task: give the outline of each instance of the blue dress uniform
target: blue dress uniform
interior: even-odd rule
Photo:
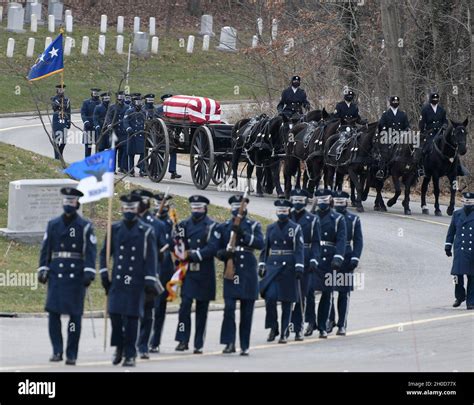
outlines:
[[[331,309],[332,295],[336,281],[336,271],[340,269],[343,263],[345,255],[347,236],[345,220],[344,216],[334,211],[330,206],[332,194],[331,190],[317,190],[314,195],[318,200],[318,207],[317,214],[320,218],[321,232],[321,259],[318,264],[314,279],[314,290],[322,292],[318,308],[317,317],[317,326],[320,332],[320,337],[323,338],[327,337],[326,328]]]
[[[177,236],[185,241],[186,250],[188,251],[189,265],[181,287],[181,303],[179,311],[179,318],[175,340],[180,342],[176,348],[177,351],[187,350],[191,331],[191,309],[193,300],[196,300],[196,327],[194,345],[196,354],[202,354],[209,302],[215,299],[216,285],[214,257],[217,251],[216,241],[214,234],[217,223],[207,216],[207,206],[210,202],[206,197],[194,195],[188,199],[191,204],[192,216],[177,225]]]
[[[157,219],[162,225],[163,229],[164,243],[162,242],[159,254],[159,278],[164,287],[171,279],[175,271],[175,267],[171,251],[174,245],[174,224],[168,214],[168,203],[165,202],[164,209],[159,216],[157,212]],[[159,352],[159,347],[161,343],[162,332],[166,316],[167,301],[168,293],[166,289],[155,301],[153,332],[151,340],[151,344],[150,352],[155,353]],[[169,195],[157,194],[154,197],[159,207],[163,199],[169,200],[173,197]]]
[[[51,98],[53,114],[52,121],[53,140],[57,145],[60,153],[62,156],[67,140],[67,131],[71,126],[71,106],[69,98],[65,97],[61,88],[65,88],[67,86],[56,85],[58,93],[57,95]],[[55,148],[54,153],[55,159],[59,159],[59,155]]]
[[[347,211],[347,205],[349,194],[342,191],[338,191],[334,193],[334,205],[337,212],[345,217],[347,240],[344,261],[336,277],[335,289],[338,293],[337,309],[338,315],[338,319],[337,323],[338,329],[337,335],[345,335],[346,331],[349,306],[350,292],[354,290],[354,281],[353,272],[359,263],[363,247],[363,238],[360,218],[356,214]],[[335,321],[335,307],[332,303],[331,308],[330,322],[332,325]]]
[[[94,108],[93,117],[93,121],[96,135],[97,149],[99,152],[111,148],[110,136],[112,135],[106,125],[106,119],[109,107],[110,101],[110,93],[102,93],[101,96],[102,102]]]
[[[391,107],[384,111],[379,121],[378,128],[379,132],[392,130],[393,131],[407,131],[409,128],[409,123],[408,118],[406,113],[398,108],[399,104],[399,96],[390,96],[390,103]]]
[[[443,125],[448,123],[445,109],[438,104],[439,98],[439,94],[433,92],[430,96],[430,103],[424,105],[422,109],[419,124],[419,128],[421,133],[427,132],[430,134],[428,136],[435,134]]]
[[[83,122],[83,142],[85,146],[85,158],[91,155],[92,146],[90,146],[96,142],[95,131],[93,121],[93,115],[95,107],[100,104],[99,95],[100,89],[94,88],[91,91],[91,98],[84,100],[81,109],[81,118]]]
[[[40,254],[38,274],[39,281],[44,283],[47,281],[48,285],[45,309],[49,314],[49,333],[53,348],[53,356],[50,361],[62,361],[63,349],[63,344],[60,315],[65,314],[70,316],[66,351],[67,363],[74,364],[77,358],[84,302],[87,287],[95,277],[96,245],[96,239],[92,224],[77,214],[74,208],[70,213],[65,206],[65,214],[49,221],[44,237]],[[83,193],[71,188],[65,188],[61,191],[64,196],[76,197],[74,205]]]
[[[474,193],[463,193],[465,207],[455,211],[452,217],[446,239],[445,248],[448,258],[452,255],[452,251],[454,248],[454,258],[451,273],[454,277],[455,287],[455,299],[454,307],[460,306],[463,301],[466,301],[467,309],[474,309]],[[464,286],[464,276],[466,276],[467,282],[467,290]]]
[[[128,158],[127,171],[133,169],[134,163],[135,155],[139,154],[139,160],[142,161],[144,157],[145,142],[144,135],[144,131],[146,118],[146,114],[141,104],[142,102],[141,96],[138,92],[133,95],[132,105],[126,112],[124,118],[124,126],[128,135],[127,146],[127,152]],[[140,171],[140,175],[144,175],[144,162],[141,162],[138,166]],[[134,177],[134,170],[132,170],[130,176]]]
[[[281,97],[280,101],[277,106],[278,113],[282,113],[288,116],[290,116],[296,113],[303,114],[303,108],[310,110],[310,104],[307,98],[306,92],[302,89],[299,86],[301,80],[299,76],[293,76],[292,81],[292,85],[283,91]]]
[[[295,305],[293,310],[291,319],[296,336],[296,340],[302,340],[303,320],[302,307],[304,308],[307,300],[306,299],[310,291],[310,287],[313,283],[313,275],[320,260],[320,228],[319,217],[310,213],[305,209],[309,195],[307,191],[299,189],[295,189],[290,194],[291,200],[294,209],[291,214],[290,219],[301,226],[304,242],[304,273],[301,282],[301,292],[303,297],[303,305]],[[312,289],[313,312],[314,310],[314,290]],[[298,293],[298,304],[300,301],[300,297]]]
[[[304,241],[301,226],[288,219],[291,202],[284,200],[276,200],[275,205],[277,209],[278,221],[268,226],[265,239],[265,244],[260,256],[260,268],[265,270],[259,273],[263,276],[260,282],[260,292],[266,303],[266,310],[265,329],[271,329],[268,341],[273,341],[279,333],[278,328],[277,301],[281,302],[282,307],[281,322],[281,333],[280,342],[285,344],[291,315],[291,304],[297,301],[297,278],[302,278],[304,269]],[[287,213],[283,212],[286,207]]]
[[[128,156],[127,155],[127,133],[124,126],[124,117],[129,107],[124,103],[125,95],[123,91],[116,93],[117,102],[109,107],[106,119],[106,126],[112,128],[112,129],[117,137],[116,145],[117,157],[119,172],[125,173],[126,172]]]
[[[260,223],[251,219],[244,215],[238,227],[234,224],[234,220],[230,219],[218,226],[216,235],[219,249],[216,256],[225,263],[229,260],[234,260],[234,275],[233,280],[224,278],[223,291],[225,306],[220,338],[220,343],[227,345],[223,353],[230,353],[235,352],[236,329],[235,314],[237,300],[240,300],[240,318],[239,335],[242,355],[248,355],[254,306],[255,302],[258,298],[258,285],[257,262],[254,252],[256,249],[261,250],[264,245],[264,238]],[[232,208],[233,219],[237,217],[240,205],[243,199],[243,195],[230,196],[229,203]],[[233,229],[236,234],[236,246],[233,252],[227,250]]]
[[[136,213],[131,217],[125,216],[128,212],[124,213],[124,220],[112,224],[111,247],[111,256],[113,260],[113,267],[110,281],[106,265],[106,238],[101,252],[100,271],[103,286],[108,294],[108,306],[112,327],[111,345],[117,348],[113,363],[117,364],[122,361],[122,352],[125,356],[124,366],[134,366],[139,318],[144,316],[144,306],[146,294],[157,294],[156,286],[157,282],[157,261],[156,238],[152,227],[139,219]],[[138,204],[141,198],[133,196],[121,196],[122,204]]]

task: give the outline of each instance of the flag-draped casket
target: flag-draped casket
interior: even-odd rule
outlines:
[[[201,97],[181,95],[166,98],[163,105],[164,116],[168,118],[183,120],[198,124],[211,123],[221,123],[221,108],[219,103],[212,99]]]

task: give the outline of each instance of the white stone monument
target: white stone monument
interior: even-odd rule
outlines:
[[[278,29],[278,23],[276,19],[274,19],[272,20],[271,37],[272,41],[275,41],[277,39]]]
[[[46,37],[45,40],[45,50],[52,42],[52,37]]]
[[[149,22],[149,35],[153,37],[154,36],[156,35],[156,18],[154,17],[150,17]]]
[[[48,15],[54,15],[56,23],[59,24],[63,22],[63,16],[64,6],[61,0],[49,0],[48,7]]]
[[[188,37],[187,46],[186,52],[191,54],[193,53],[194,47],[195,37],[193,35],[189,35]]]
[[[50,33],[54,33],[55,31],[55,16],[53,15],[49,15],[48,18],[48,30]]]
[[[35,38],[29,38],[28,41],[27,46],[26,57],[31,58],[34,56],[34,50],[35,42]]]
[[[106,36],[104,35],[100,35],[99,38],[98,49],[98,53],[101,55],[105,55],[106,41]]]
[[[8,217],[7,228],[0,229],[0,234],[10,239],[33,243],[41,241],[45,232],[48,221],[55,217],[59,216],[63,212],[62,205],[62,197],[59,190],[64,187],[76,187],[78,182],[68,179],[39,179],[37,180],[19,180],[10,182],[9,187],[8,210]]]
[[[139,56],[143,56],[148,54],[149,44],[149,37],[147,33],[145,32],[140,31],[134,34],[133,46],[132,49],[135,54]]]
[[[0,6],[0,23],[2,22],[3,18],[3,6]]]
[[[117,36],[116,45],[116,50],[117,54],[122,54],[123,52],[124,39],[123,35],[119,35]]]
[[[21,33],[25,32],[23,28],[24,24],[24,13],[25,11],[20,3],[9,3],[8,7],[7,22],[7,31],[17,33]]]
[[[107,31],[107,15],[103,15],[105,14],[101,15],[100,28],[100,32],[105,34]]]
[[[257,17],[257,31],[259,36],[262,36],[263,32],[263,20],[260,16],[258,19]]]
[[[255,34],[252,38],[252,48],[256,48],[258,45],[258,36],[256,35]]]
[[[236,45],[237,37],[237,31],[232,27],[226,26],[221,29],[220,40],[219,46],[216,48],[221,51],[235,52],[237,49]]]
[[[202,49],[203,51],[207,51],[209,50],[210,42],[210,35],[207,35],[207,34],[203,36],[203,42]]]
[[[25,12],[25,20],[26,24],[31,22],[31,17],[34,13],[35,16],[36,14],[37,22],[41,22],[42,12],[42,7],[41,3],[40,3],[35,0],[31,0],[27,2]]]
[[[66,56],[70,56],[73,44],[73,38],[68,36],[65,38],[65,42],[64,55]]]
[[[159,48],[159,37],[155,36],[152,38],[151,47],[151,52],[154,54],[158,54]]]
[[[85,56],[87,56],[88,52],[89,42],[89,38],[88,36],[84,36],[82,39],[81,50],[81,54]]]
[[[118,16],[117,21],[117,33],[119,34],[123,34],[124,28],[124,17],[122,16]]]
[[[36,14],[32,14],[31,17],[30,28],[31,32],[37,33],[38,24]]]
[[[72,15],[67,15],[65,16],[66,28],[66,32],[71,33],[73,32],[73,19]]]
[[[215,35],[213,31],[213,19],[212,15],[202,15],[201,18],[201,22],[200,35],[204,36],[205,35],[213,36]]]
[[[7,44],[7,50],[6,55],[8,58],[12,58],[14,54],[15,41],[13,38],[9,38]]]
[[[135,35],[137,33],[140,32],[140,18],[138,17],[134,17],[134,26],[133,31]]]

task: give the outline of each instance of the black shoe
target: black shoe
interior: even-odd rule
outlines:
[[[280,344],[286,344],[287,342],[287,338],[283,336],[281,336],[278,342]]]
[[[175,172],[173,172],[172,174],[171,172],[171,177],[169,178],[174,179],[180,179],[182,176]]]
[[[67,358],[65,362],[66,365],[76,365],[76,359],[71,358]]]
[[[160,351],[160,347],[158,346],[152,346],[150,349],[150,353],[159,353]]]
[[[113,356],[112,363],[114,365],[120,364],[122,360],[122,349],[119,349],[117,348]]]
[[[320,330],[319,338],[326,339],[327,339],[328,335],[326,331],[324,330]]]
[[[249,356],[249,349],[242,349],[242,350],[240,354],[242,356]]]
[[[308,325],[305,331],[304,336],[311,336],[313,334],[314,330],[314,329],[313,325]]]
[[[188,344],[189,343],[183,342],[179,342],[179,343],[175,349],[175,351],[184,351],[189,349]]]
[[[295,341],[302,341],[304,340],[302,332],[300,331],[301,332],[296,332],[295,339]]]
[[[270,331],[269,336],[268,334],[267,342],[271,342],[275,340],[276,336],[280,335],[278,329],[273,329],[273,327]]]
[[[226,345],[223,351],[223,354],[228,354],[237,352],[236,351],[235,344],[233,343],[231,343]]]
[[[124,367],[135,367],[136,365],[135,358],[125,358],[125,359],[122,365]]]
[[[334,321],[328,321],[327,325],[327,329],[326,330],[328,334],[332,333],[333,330],[335,325]]]
[[[52,362],[58,362],[63,360],[63,355],[60,353],[56,354],[54,354],[50,357],[49,361]]]
[[[144,352],[140,353],[140,359],[146,359],[146,360],[150,359],[149,353],[147,352]]]
[[[464,300],[460,300],[456,299],[455,300],[452,306],[455,308],[460,306]]]
[[[346,334],[346,330],[345,327],[339,327],[337,332],[336,335],[343,336],[347,335]]]
[[[195,354],[203,354],[203,349],[201,348],[195,348],[193,352]]]

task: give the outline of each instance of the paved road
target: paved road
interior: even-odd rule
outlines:
[[[324,342],[314,337],[301,343],[292,342],[286,345],[268,344],[265,340],[267,331],[263,329],[264,309],[256,310],[252,338],[253,349],[249,358],[237,356],[224,356],[220,354],[219,335],[222,313],[213,311],[210,315],[204,356],[174,353],[174,329],[176,325],[176,315],[170,315],[166,327],[162,352],[147,362],[141,361],[136,371],[311,371],[474,371],[474,314],[462,308],[452,309],[453,287],[449,272],[451,261],[444,254],[443,248],[449,217],[422,216],[418,204],[412,204],[413,217],[404,217],[401,205],[397,204],[388,214],[371,212],[371,199],[366,203],[367,211],[361,215],[364,233],[365,248],[359,270],[364,281],[363,288],[352,294],[348,328],[350,333],[345,337],[332,337]],[[46,361],[50,351],[45,319],[0,319],[0,370],[72,370],[62,365],[51,365]],[[0,140],[51,157],[51,148],[37,120],[29,118],[0,118]],[[90,320],[84,319],[80,356],[76,371],[123,370],[109,365],[110,349],[104,354],[102,347],[103,320],[95,320],[98,337],[93,340]],[[180,165],[179,170],[184,176],[181,182],[166,180],[157,185],[145,179],[131,179],[135,183],[162,189],[172,184],[172,193],[185,196],[196,193],[187,168]],[[249,211],[269,218],[273,217],[272,198],[252,199]],[[229,193],[210,186],[205,192],[214,204],[226,206]],[[81,145],[66,145],[65,157],[67,161],[80,160],[84,152]]]

